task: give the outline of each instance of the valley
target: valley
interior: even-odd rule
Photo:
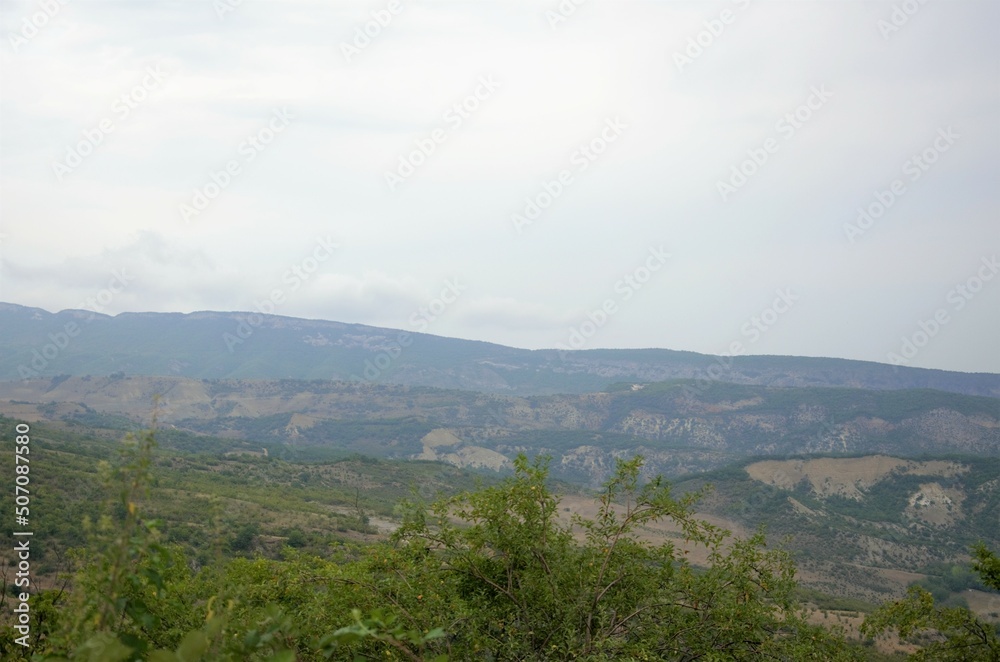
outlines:
[[[634,544],[675,551],[698,572],[708,572],[727,554],[745,554],[750,540],[794,563],[794,593],[812,624],[844,627],[849,639],[865,641],[859,629],[866,616],[919,584],[941,605],[968,608],[985,623],[1000,623],[1000,596],[969,569],[975,544],[1000,550],[1000,404],[993,376],[898,370],[853,363],[779,357],[718,358],[656,351],[642,360],[631,350],[562,353],[557,370],[545,355],[429,336],[377,378],[319,379],[288,355],[286,378],[269,378],[265,351],[242,377],[210,358],[205,338],[184,350],[205,327],[227,317],[217,313],[172,317],[178,336],[163,335],[171,326],[159,324],[157,333],[175,362],[163,367],[139,351],[113,373],[35,375],[0,382],[0,423],[28,422],[36,434],[32,472],[39,518],[36,586],[53,590],[72,569],[71,550],[95,544],[93,525],[112,504],[106,467],[120,465],[147,431],[156,421],[148,491],[140,503],[162,538],[196,570],[253,558],[289,570],[302,558],[353,565],[408,535],[414,505],[489,493],[524,473],[523,461],[539,461],[554,497],[553,526],[562,527],[582,549],[591,540],[587,522],[600,522],[605,506],[622,518],[631,508],[629,499],[604,506],[598,496],[632,458],[642,457],[637,478],[652,485],[660,476],[669,495],[686,503],[713,543],[697,542],[684,518],[652,520],[633,526]],[[338,365],[365,364],[389,332],[269,317],[247,342],[307,331],[308,347],[337,358]],[[869,644],[875,660],[917,649],[889,635]],[[57,357],[61,366],[87,370],[86,353],[100,346],[81,342]],[[120,324],[129,335],[148,321],[143,315],[92,322],[109,325],[87,342],[95,343]],[[8,358],[17,352],[17,333],[0,342]],[[194,365],[214,366],[205,377],[188,374]],[[468,519],[451,517],[438,526],[468,526]],[[417,366],[447,356],[432,371]]]

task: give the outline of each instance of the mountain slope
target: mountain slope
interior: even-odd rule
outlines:
[[[890,391],[832,388],[782,388],[715,383],[698,393],[696,382],[684,380],[644,385],[620,385],[598,393],[521,397],[406,386],[324,381],[193,380],[176,377],[104,377],[68,377],[0,383],[0,412],[25,417],[66,418],[87,424],[100,420],[100,413],[127,416],[137,423],[150,419],[154,396],[159,396],[160,423],[189,431],[296,448],[327,447],[387,457],[441,459],[456,464],[500,469],[519,452],[553,455],[553,473],[559,477],[599,485],[615,467],[615,458],[641,453],[647,457],[649,472],[674,475],[717,467],[748,456],[781,456],[808,453],[888,453],[909,457],[925,453],[963,453],[1000,456],[1000,403],[999,399],[924,390]]]
[[[312,379],[369,381],[525,395],[553,393],[581,393],[601,390],[613,383],[697,379],[704,385],[714,381],[775,386],[835,386],[876,389],[924,388],[1000,398],[1000,375],[920,369],[841,359],[769,356],[719,357],[664,349],[563,351],[517,349],[494,344],[338,322],[220,312],[176,313],[125,313],[112,317],[78,309],[52,313],[36,308],[0,303],[0,380],[60,375],[171,375],[195,378]]]
[[[682,492],[712,484],[713,489],[698,508],[751,530],[764,525],[771,540],[785,539],[797,558],[801,575],[807,584],[833,594],[850,596],[877,602],[901,593],[906,584],[928,577],[931,584],[955,593],[981,587],[969,571],[962,572],[971,546],[980,540],[995,550],[1000,544],[996,518],[1000,508],[1000,457],[987,458],[956,455],[941,457],[929,456],[916,460],[879,455],[844,458],[815,456],[786,460],[746,461],[714,472],[675,480],[675,488]],[[994,606],[1000,608],[1000,595],[995,595]]]

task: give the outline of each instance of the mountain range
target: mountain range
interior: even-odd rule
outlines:
[[[927,389],[1000,398],[1000,375],[934,370],[843,359],[778,356],[716,356],[665,349],[526,350],[488,343],[340,322],[232,312],[160,313],[123,313],[113,317],[88,310],[65,310],[57,313],[0,302],[0,379],[10,380],[67,375],[150,375],[210,379],[294,379],[354,381],[469,390],[522,396],[600,391],[617,382],[657,382],[678,379],[697,380],[700,389],[713,382],[778,387],[841,387],[871,389]]]
[[[349,461],[368,469],[387,459],[455,486],[507,472],[518,453],[549,456],[552,477],[588,490],[610,477],[618,460],[643,455],[645,476],[666,475],[680,493],[712,485],[698,511],[720,525],[744,535],[763,525],[795,551],[806,586],[868,602],[901,593],[909,581],[939,581],[939,590],[982,602],[980,612],[994,613],[993,598],[956,569],[975,540],[996,546],[996,514],[1000,499],[1000,375],[909,368],[842,359],[774,356],[719,357],[664,349],[529,350],[354,324],[227,312],[102,314],[78,310],[57,312],[0,303],[0,414],[64,435],[69,448],[89,434],[109,438],[148,426],[155,412],[162,440],[170,453],[188,453],[205,474],[281,470],[295,489]],[[592,505],[589,495],[566,496],[567,511],[584,511]],[[367,482],[385,508],[380,514],[391,529],[392,499]]]

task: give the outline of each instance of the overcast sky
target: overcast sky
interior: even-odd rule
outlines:
[[[659,347],[702,352],[831,356],[956,370],[1000,372],[1000,165],[1000,5],[995,0],[640,2],[435,2],[189,1],[7,0],[0,7],[0,300],[53,310],[99,306],[103,312],[239,310],[371,324],[531,348]]]

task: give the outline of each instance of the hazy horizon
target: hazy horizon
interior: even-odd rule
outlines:
[[[772,0],[709,2],[481,2],[415,3],[393,0],[334,5],[313,1],[99,2],[7,1],[0,17],[0,300],[51,311],[82,307],[108,314],[140,312],[252,311],[408,330],[524,348],[660,348],[716,355],[733,353],[842,358],[947,370],[1000,373],[1000,176],[1000,42],[994,37],[1000,6],[981,0],[791,3]]]

